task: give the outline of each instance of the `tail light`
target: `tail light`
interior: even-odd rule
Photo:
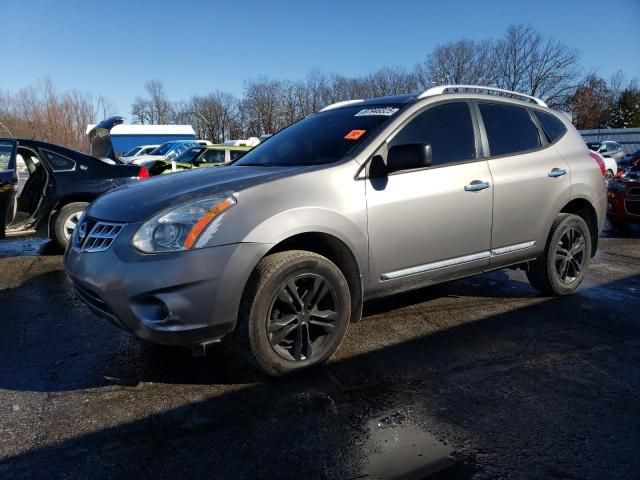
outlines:
[[[594,152],[590,151],[589,150],[589,155],[597,162],[600,168],[601,172],[603,176],[606,176],[606,167],[604,162],[601,156]]]
[[[140,180],[142,180],[150,178],[149,170],[145,167],[144,166],[140,166],[137,177]]]

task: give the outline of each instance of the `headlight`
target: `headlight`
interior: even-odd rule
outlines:
[[[233,196],[218,197],[201,200],[177,207],[160,213],[146,221],[135,234],[132,243],[137,249],[145,253],[173,252],[199,248],[198,241],[202,234],[215,218],[237,203]]]

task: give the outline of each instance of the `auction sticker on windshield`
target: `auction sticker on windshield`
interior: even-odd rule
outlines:
[[[366,130],[363,130],[355,129],[350,131],[347,135],[345,135],[344,139],[351,140],[358,140],[365,132],[366,134]]]
[[[356,117],[363,116],[390,116],[397,112],[400,108],[390,107],[381,107],[375,108],[364,109],[355,114]]]

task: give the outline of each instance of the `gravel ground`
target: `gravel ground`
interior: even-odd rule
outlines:
[[[363,321],[351,327],[337,355],[328,366],[293,378],[274,380],[262,376],[226,347],[217,345],[203,358],[193,358],[188,351],[143,344],[95,317],[76,298],[62,268],[62,258],[47,241],[18,237],[0,242],[0,478],[193,478],[479,478],[638,478],[640,464],[640,227],[624,232],[606,231],[585,283],[575,295],[561,298],[543,298],[530,288],[522,272],[505,270],[368,303]]]

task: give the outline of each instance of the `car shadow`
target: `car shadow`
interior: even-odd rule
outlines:
[[[529,478],[612,475],[635,471],[639,468],[634,434],[640,426],[638,417],[625,414],[635,410],[640,379],[635,372],[620,372],[612,359],[635,354],[640,327],[628,315],[640,306],[638,295],[611,306],[590,295],[587,288],[570,297],[538,298],[521,306],[508,303],[459,310],[459,319],[447,323],[438,312],[412,312],[419,301],[428,305],[445,297],[430,290],[394,297],[395,307],[408,315],[404,322],[386,318],[388,310],[378,302],[364,321],[352,326],[339,355],[327,366],[278,380],[257,374],[234,354],[220,347],[205,359],[191,359],[171,349],[154,349],[129,340],[82,313],[60,320],[44,319],[56,325],[33,339],[11,338],[10,342],[22,341],[28,357],[31,342],[63,343],[77,338],[82,346],[73,359],[45,381],[30,379],[37,372],[24,367],[1,370],[0,389],[56,391],[86,390],[86,401],[68,402],[56,422],[89,419],[88,431],[69,438],[61,431],[31,449],[0,460],[0,477],[15,478],[71,476],[101,478],[129,477],[256,478],[370,478],[371,458],[383,450],[389,479],[408,462],[401,451],[374,440],[383,428],[412,429],[409,438],[428,432],[445,437],[462,451],[493,452],[508,448],[516,452],[505,468]],[[417,441],[421,454],[413,472],[425,477],[452,456],[438,443]],[[103,402],[91,391],[110,385],[101,379],[120,377],[129,388],[116,388]],[[440,287],[449,299],[475,288],[464,280]],[[640,287],[639,274],[606,284],[610,290]],[[467,478],[471,469],[456,462],[439,478]],[[491,285],[492,275],[477,279],[496,297],[503,291]],[[112,423],[110,413],[121,417],[123,408],[130,409],[134,419]],[[38,283],[61,278],[48,273],[21,288],[35,288]],[[426,334],[413,331],[422,321],[435,325]],[[186,387],[194,384],[209,384],[195,393]],[[15,317],[1,327],[24,322],[24,317]],[[27,380],[20,382],[6,376],[9,371]],[[234,380],[234,388],[220,389],[220,384]],[[176,383],[168,392],[157,383]],[[177,406],[165,397],[170,392],[177,398]],[[0,294],[3,306],[14,297]],[[371,348],[372,340],[385,342]],[[575,438],[589,437],[588,444]],[[620,461],[609,465],[610,457]]]

